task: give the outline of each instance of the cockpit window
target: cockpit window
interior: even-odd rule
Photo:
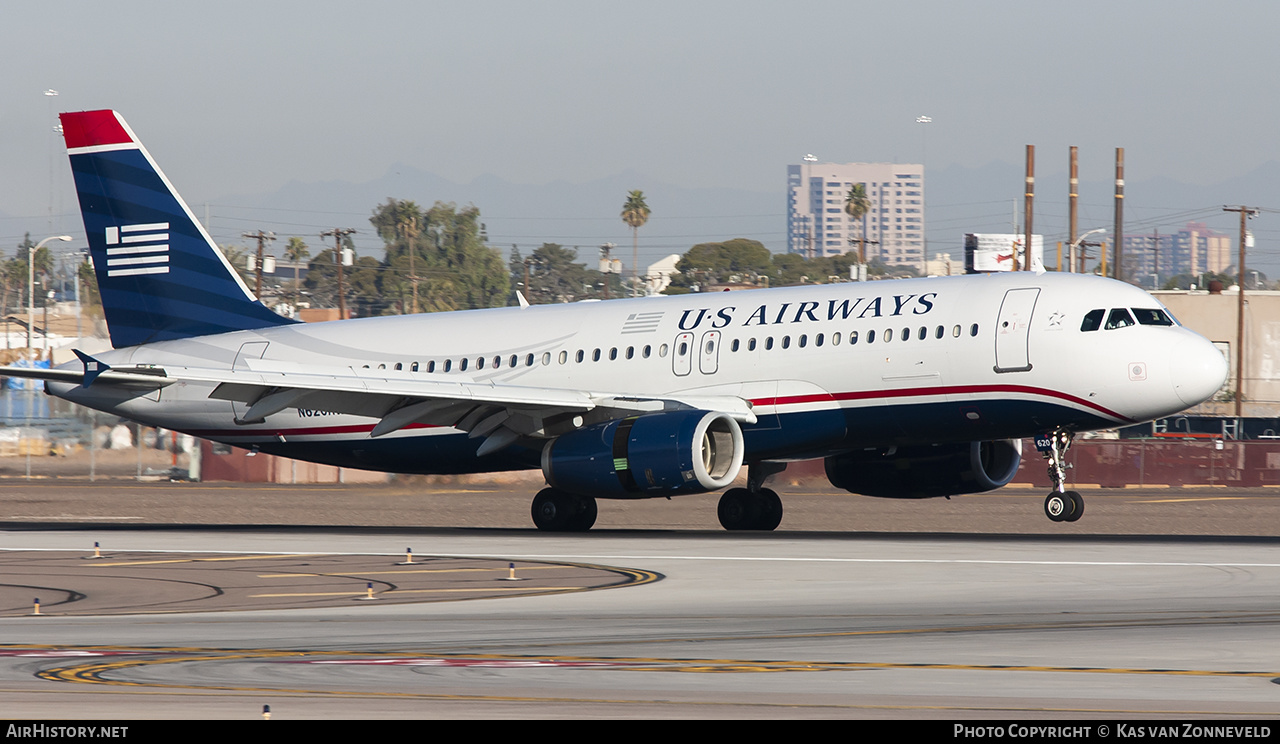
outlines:
[[[1095,309],[1086,314],[1081,326],[1081,331],[1085,332],[1098,330],[1101,326],[1103,318],[1105,314],[1105,309]]]
[[[1104,329],[1109,330],[1136,325],[1128,310],[1121,308],[1110,310]]]
[[[1132,311],[1138,323],[1142,325],[1165,326],[1171,326],[1175,323],[1170,316],[1162,309],[1155,309],[1133,308]]]

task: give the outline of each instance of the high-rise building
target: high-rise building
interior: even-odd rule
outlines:
[[[924,208],[924,169],[922,164],[863,163],[819,163],[809,157],[801,165],[788,165],[788,251],[812,257],[837,255],[858,249],[857,238],[869,241],[866,246],[867,259],[878,258],[888,265],[909,265],[924,270],[926,255]],[[845,211],[846,198],[851,188],[859,183],[864,185],[871,208],[861,220],[852,220]]]
[[[1198,276],[1206,272],[1223,273],[1234,264],[1232,236],[1215,232],[1201,222],[1189,222],[1181,231],[1171,233],[1155,230],[1145,234],[1125,234],[1125,254],[1126,274],[1132,274],[1135,281],[1148,285],[1160,286],[1154,281],[1157,273],[1162,280],[1184,274]]]

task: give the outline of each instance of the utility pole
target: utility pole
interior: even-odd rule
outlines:
[[[600,245],[600,260],[599,265],[604,278],[604,299],[610,299],[610,276],[612,272],[612,250],[617,247],[614,243],[608,242]]]
[[[1116,148],[1115,176],[1114,239],[1114,254],[1113,275],[1115,279],[1123,281],[1123,265],[1122,261],[1123,245],[1124,162],[1124,148]]]
[[[337,270],[339,314],[340,319],[347,319],[347,313],[345,300],[344,277],[343,269],[344,263],[343,251],[341,245],[341,239],[346,236],[355,233],[356,229],[346,228],[336,228],[321,233],[321,238],[333,236],[335,242],[334,257]]]
[[[866,264],[866,256],[865,245],[879,245],[881,241],[859,237],[848,238],[848,243],[858,245],[859,264]]]
[[[1244,352],[1245,260],[1248,219],[1258,214],[1258,209],[1242,206],[1234,208],[1224,206],[1223,210],[1229,212],[1238,212],[1240,216],[1240,227],[1238,255],[1238,285],[1236,361],[1235,416],[1238,420],[1242,415]]]
[[[261,301],[264,260],[264,251],[266,241],[273,241],[276,239],[273,232],[264,232],[260,230],[255,233],[243,233],[241,237],[256,239],[258,244],[256,257],[255,268],[256,281],[255,286],[255,294]]]
[[[1093,247],[1101,249],[1103,261],[1103,273],[1105,276],[1105,255],[1106,241],[1096,242],[1080,241],[1079,246],[1079,263],[1076,269],[1077,273],[1086,273],[1088,248]]]
[[[1069,152],[1069,228],[1068,245],[1075,246],[1078,236],[1078,150],[1077,146],[1070,146]],[[1074,250],[1069,257],[1069,272],[1076,272]]]
[[[1159,236],[1158,229],[1154,229],[1152,238],[1153,246],[1153,272],[1155,275],[1155,280],[1153,285],[1153,289],[1159,289]]]
[[[409,254],[409,269],[412,288],[412,308],[410,312],[414,314],[418,313],[418,277],[416,276],[415,257],[416,252],[414,240],[418,233],[418,219],[416,215],[409,221],[403,222],[398,225],[407,243]]]
[[[1032,246],[1034,186],[1034,167],[1035,145],[1026,145],[1025,203],[1024,212],[1024,261],[1023,270],[1029,272],[1032,268]]]

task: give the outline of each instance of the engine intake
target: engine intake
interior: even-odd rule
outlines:
[[[989,491],[1006,485],[1017,474],[1021,455],[1021,440],[997,440],[962,443],[862,450],[826,458],[825,467],[829,481],[836,487],[858,494],[889,498],[927,498]]]
[[[719,490],[731,484],[741,470],[744,454],[743,434],[737,421],[727,414],[696,410],[655,413],[588,426],[560,436],[545,447],[542,456],[542,470],[549,485],[575,494],[608,498],[638,498]]]

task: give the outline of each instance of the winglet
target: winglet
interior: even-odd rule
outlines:
[[[84,388],[88,388],[92,383],[101,373],[111,369],[110,366],[77,349],[72,349],[73,353],[81,360],[84,365],[84,377],[80,387]]]
[[[530,306],[530,304],[521,291],[517,290],[516,294],[521,308],[526,308]]]

